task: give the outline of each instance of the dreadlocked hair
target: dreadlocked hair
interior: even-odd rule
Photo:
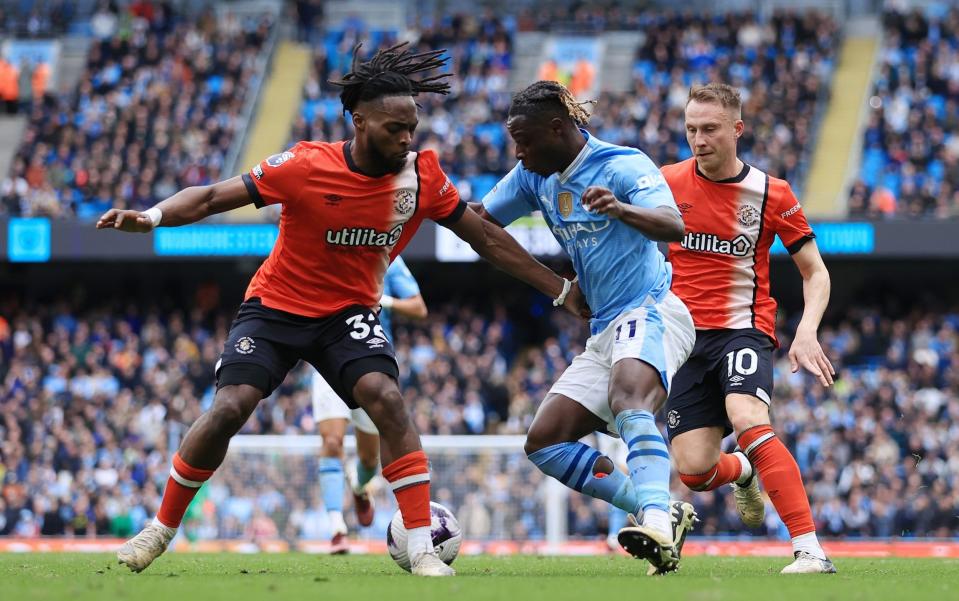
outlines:
[[[532,84],[514,96],[509,111],[509,115],[534,115],[540,113],[544,110],[553,109],[560,112],[564,112],[577,126],[584,126],[588,123],[590,115],[583,106],[596,103],[594,100],[578,102],[567,87],[557,82],[543,80]]]
[[[377,51],[370,60],[363,62],[359,61],[359,51],[363,44],[357,44],[353,50],[353,58],[350,72],[344,75],[342,79],[328,82],[342,88],[340,97],[344,112],[353,111],[358,103],[384,96],[416,95],[424,93],[450,94],[450,84],[444,80],[453,74],[447,73],[418,79],[410,79],[410,75],[439,68],[447,64],[449,57],[441,57],[447,50],[441,49],[418,53],[411,52],[407,47],[407,41],[388,48]]]

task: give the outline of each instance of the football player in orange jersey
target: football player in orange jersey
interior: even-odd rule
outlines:
[[[804,367],[825,387],[833,383],[834,370],[819,343],[816,334],[830,294],[830,279],[805,216],[788,183],[743,162],[737,155],[737,141],[744,131],[739,93],[728,85],[715,83],[691,89],[685,111],[686,136],[694,157],[661,169],[683,214],[686,232],[682,241],[669,244],[669,257],[674,273],[672,289],[691,309],[698,337],[690,359],[676,372],[666,406],[667,428],[680,477],[691,490],[705,491],[730,483],[734,487],[737,506],[745,524],[755,529],[764,523],[764,502],[758,486],[760,481],[791,535],[795,559],[782,573],[835,573],[835,568],[819,544],[810,507],[797,464],[770,424],[769,407],[772,400],[776,302],[769,294],[769,250],[777,234],[802,274],[805,308],[788,354],[793,373]],[[740,448],[732,453],[721,453],[722,438],[734,431]]]
[[[578,286],[537,262],[510,235],[469,211],[440,167],[434,151],[412,152],[412,137],[419,121],[414,96],[420,93],[449,93],[443,74],[414,80],[413,76],[445,65],[444,50],[413,54],[401,44],[378,52],[362,64],[355,55],[352,71],[333,84],[340,86],[344,112],[350,112],[356,137],[346,142],[300,142],[287,152],[271,156],[245,174],[211,185],[186,188],[146,211],[111,209],[100,218],[96,227],[143,233],[158,227],[179,226],[246,205],[282,204],[279,236],[272,251],[252,279],[216,367],[217,390],[212,408],[193,424],[173,457],[173,464],[157,517],[119,550],[118,560],[138,573],[165,551],[198,489],[221,464],[232,436],[239,431],[262,398],[270,395],[300,359],[310,362],[346,403],[364,409],[380,432],[382,473],[391,484],[409,535],[408,552],[413,575],[450,577],[455,572],[438,558],[432,543],[428,461],[397,386],[398,371],[391,342],[385,337],[374,308],[381,300],[386,267],[401,252],[425,217],[449,228],[481,255],[508,273],[526,281],[577,315],[589,313]]]

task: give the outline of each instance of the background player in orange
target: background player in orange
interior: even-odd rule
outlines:
[[[764,523],[764,505],[756,473],[791,535],[795,559],[782,573],[832,573],[836,571],[817,540],[812,514],[797,464],[770,424],[769,407],[772,398],[776,303],[769,293],[769,250],[777,234],[795,261],[803,278],[804,312],[788,354],[793,373],[803,366],[825,386],[832,385],[834,370],[818,342],[817,331],[830,294],[830,279],[804,214],[788,183],[768,175],[737,158],[737,141],[744,131],[739,93],[728,85],[714,83],[691,90],[685,111],[686,138],[695,157],[661,169],[683,214],[686,230],[683,240],[669,244],[669,257],[674,273],[672,290],[688,305],[698,333],[694,351],[675,375],[666,407],[667,429],[681,479],[693,491],[711,490],[732,482],[738,508],[745,524],[754,528]],[[734,431],[741,451],[721,453],[721,440]]]
[[[382,296],[384,274],[391,260],[401,252],[425,217],[450,228],[479,254],[505,271],[524,280],[576,313],[586,311],[579,288],[536,261],[508,234],[467,209],[431,151],[413,152],[410,145],[418,120],[414,96],[421,92],[448,93],[443,74],[415,80],[409,77],[444,65],[443,50],[413,54],[400,45],[379,52],[363,64],[355,56],[352,71],[338,81],[344,112],[350,112],[356,136],[347,142],[300,142],[286,152],[269,157],[248,173],[208,186],[188,187],[145,212],[111,209],[100,218],[96,227],[146,233],[159,226],[179,226],[252,203],[258,207],[281,202],[280,234],[271,253],[253,277],[216,366],[217,391],[212,408],[193,424],[176,452],[157,518],[118,550],[118,559],[134,571],[141,571],[165,551],[195,493],[223,461],[231,437],[239,431],[261,399],[271,394],[300,359],[310,362],[348,405],[363,408],[380,431],[382,474],[390,482],[409,534],[408,551],[414,575],[446,577],[455,573],[437,557],[430,537],[429,464],[397,386],[397,368],[393,350],[373,309]]]

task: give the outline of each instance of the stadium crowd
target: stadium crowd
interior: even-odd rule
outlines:
[[[556,8],[501,18],[488,11],[475,16],[457,14],[425,18],[407,33],[417,47],[450,49],[453,93],[445,98],[424,98],[418,146],[438,150],[442,163],[466,199],[479,198],[514,164],[511,143],[503,125],[509,103],[514,33],[544,19],[592,31],[632,24],[647,33],[635,61],[632,90],[625,94],[601,94],[589,128],[605,140],[644,148],[659,165],[689,157],[681,115],[686,92],[692,83],[722,78],[742,88],[750,127],[741,144],[745,159],[800,186],[817,111],[830,77],[837,40],[837,23],[821,13],[776,14],[766,21],[745,13],[711,17],[629,11]],[[109,205],[144,208],[182,187],[217,180],[240,122],[243,103],[257,82],[255,63],[270,25],[265,21],[231,17],[217,22],[211,13],[185,20],[163,3],[137,2],[120,9],[104,3],[90,19],[92,45],[86,70],[72,95],[36,95],[29,108],[30,124],[9,173],[0,184],[0,214],[95,217]],[[355,42],[363,41],[366,53],[398,40],[397,32],[366,31],[361,22],[348,22],[343,30],[321,29],[312,3],[304,1],[306,39],[313,40],[313,64],[304,87],[302,109],[291,130],[291,139],[342,139],[351,135],[330,80],[347,70]]]
[[[201,287],[189,313],[113,301],[82,311],[79,303],[35,304],[3,303],[0,320],[0,535],[127,535],[155,512],[169,468],[170,454],[187,428],[213,401],[212,371],[232,315],[212,308],[215,291]],[[775,418],[804,475],[822,533],[840,536],[953,536],[959,531],[959,460],[953,451],[959,440],[959,308],[937,311],[917,309],[895,320],[870,309],[851,312],[823,329],[823,342],[842,375],[834,388],[825,391],[804,374],[792,375],[782,355],[776,365]],[[520,314],[502,304],[480,311],[451,304],[434,306],[426,322],[400,322],[395,332],[402,384],[420,432],[438,434],[523,434],[548,387],[583,347],[585,326],[559,312]],[[249,455],[216,477],[192,517],[193,532],[204,537],[250,537],[253,523],[287,536],[322,538],[325,512],[320,510],[312,456],[271,461],[268,455]],[[437,456],[437,496],[458,511],[470,537],[542,536],[542,499],[527,494],[541,476],[520,452],[504,455],[486,454],[477,448],[474,455]],[[309,370],[301,365],[257,410],[241,433],[297,435],[316,432],[310,412]],[[703,519],[699,534],[734,534],[742,529],[729,492],[722,490],[693,497]],[[589,537],[604,531],[605,511],[600,503],[583,502],[570,500],[570,535]],[[378,524],[384,528],[391,515],[388,490],[382,489]],[[777,534],[781,528],[770,505],[769,533]],[[677,479],[672,489],[677,497],[690,495]]]
[[[211,10],[191,19],[181,19],[162,4],[146,12],[139,2],[121,10],[114,7],[100,11],[115,18],[96,22],[86,69],[73,93],[61,97],[51,93],[34,97],[28,111],[29,123],[8,175],[0,185],[0,212],[13,215],[94,218],[110,207],[147,208],[183,187],[217,181],[236,133],[244,128],[242,109],[248,95],[258,84],[257,59],[272,24],[265,18],[242,18],[233,13],[219,19]]]
[[[818,110],[830,82],[838,36],[837,22],[822,13],[778,13],[765,22],[750,14],[728,14],[715,17],[687,14],[629,13],[621,19],[619,10],[572,12],[558,7],[501,19],[488,12],[478,17],[458,15],[423,22],[414,32],[413,44],[420,49],[450,48],[453,91],[448,97],[423,98],[417,145],[438,150],[441,162],[466,199],[479,199],[514,164],[512,144],[504,126],[510,98],[508,83],[512,64],[513,35],[533,22],[578,23],[590,30],[615,29],[629,22],[645,33],[645,42],[640,46],[633,71],[633,88],[626,94],[602,94],[595,105],[589,129],[604,140],[643,148],[659,165],[689,158],[682,116],[688,90],[693,83],[715,80],[729,81],[743,90],[744,110],[750,124],[740,144],[744,159],[776,176],[785,177],[800,189]],[[291,133],[291,141],[306,139],[336,140],[352,135],[342,118],[337,89],[327,83],[347,70],[353,45],[362,40],[369,51],[397,40],[392,34],[351,29],[329,32],[314,45],[313,64],[304,91],[302,109]]]
[[[934,5],[925,11],[917,8],[909,12],[890,11],[884,15],[885,36],[863,141],[863,158],[858,179],[851,188],[848,205],[850,215],[878,219],[896,217],[942,219],[959,217],[959,69],[959,10],[955,7],[939,10]]]

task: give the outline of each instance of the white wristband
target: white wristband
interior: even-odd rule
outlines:
[[[153,228],[159,227],[162,217],[162,211],[156,207],[153,207],[143,212],[150,219]]]
[[[572,281],[564,278],[563,290],[553,301],[553,306],[559,306],[563,305],[571,289],[572,285]]]
[[[386,309],[390,309],[394,305],[395,299],[393,296],[384,295],[380,300],[380,304],[382,308]]]

